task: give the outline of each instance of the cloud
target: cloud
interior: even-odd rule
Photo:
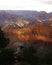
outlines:
[[[43,3],[52,5],[52,0],[38,0]]]
[[[52,7],[51,9],[52,5],[49,5],[49,3],[52,3],[52,1],[50,0],[0,0],[0,10],[34,10],[41,11],[52,12]]]
[[[52,5],[52,1],[48,1],[44,2],[44,3]]]

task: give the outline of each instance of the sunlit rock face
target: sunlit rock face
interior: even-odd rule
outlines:
[[[52,42],[52,26],[43,26],[41,22],[36,22],[38,23],[25,27],[21,28],[18,28],[14,29],[16,28],[7,29],[3,30],[7,33],[7,35],[13,36],[11,35],[16,35],[16,38],[15,39],[25,42],[30,43],[33,41],[37,40],[41,40],[45,42]]]
[[[7,20],[5,21],[3,25],[2,29],[11,28],[9,29],[14,28],[20,28],[25,27],[29,25],[30,25],[30,21],[29,21],[22,19],[18,19],[18,20],[14,22],[15,21]]]
[[[30,21],[24,20],[25,19],[20,19],[14,24],[16,24],[20,27],[27,26],[30,24]]]

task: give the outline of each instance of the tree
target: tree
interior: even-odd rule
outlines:
[[[45,64],[50,65],[52,65],[52,50],[50,51],[49,52],[45,57],[44,60]]]
[[[14,63],[14,51],[11,49],[3,49],[1,53],[0,54],[0,65],[13,65]]]
[[[8,45],[9,41],[9,39],[5,37],[5,35],[1,29],[0,27],[0,49],[6,47]]]
[[[9,39],[5,37],[5,35],[1,29],[0,27],[0,65],[13,65],[14,63],[14,50],[9,48],[7,49],[6,47],[9,43]]]
[[[31,46],[27,48],[24,48],[23,52],[22,50],[22,53],[17,54],[17,59],[19,62],[19,63],[23,62],[22,63],[26,63],[28,65],[28,64],[31,65],[37,65],[38,59],[38,57],[36,55],[36,49],[35,49]],[[21,64],[21,65],[22,65],[23,64]]]

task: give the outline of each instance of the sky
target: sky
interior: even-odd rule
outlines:
[[[0,0],[0,10],[31,10],[36,11],[34,10],[41,11],[52,12],[52,0]]]

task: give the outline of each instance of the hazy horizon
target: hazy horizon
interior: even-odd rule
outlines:
[[[22,11],[27,12],[41,12],[52,13],[52,11],[48,12],[44,10],[39,11],[37,10],[0,10],[0,14],[2,12],[8,12],[6,13],[11,12],[24,12]]]

